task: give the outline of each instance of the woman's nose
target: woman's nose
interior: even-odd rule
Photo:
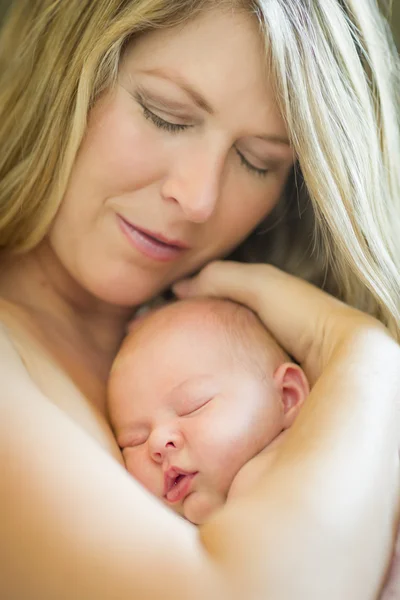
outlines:
[[[162,428],[153,430],[148,440],[150,456],[157,464],[162,464],[166,458],[168,456],[183,447],[183,440],[182,435],[178,432]]]
[[[217,205],[221,190],[224,162],[223,158],[206,146],[200,151],[189,154],[180,160],[176,157],[177,164],[171,167],[171,171],[164,183],[162,190],[163,199],[178,203],[187,220],[197,223],[207,222],[213,214]]]

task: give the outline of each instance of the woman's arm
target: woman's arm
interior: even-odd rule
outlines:
[[[200,537],[190,525],[173,514],[139,486],[80,429],[36,390],[6,337],[0,336],[0,375],[2,383],[0,406],[0,452],[2,465],[0,527],[4,557],[0,562],[0,596],[12,600],[66,600],[191,599],[242,600],[269,598],[276,600],[348,600],[374,598],[391,535],[397,470],[394,464],[394,399],[397,393],[399,361],[398,350],[385,332],[370,323],[364,326],[358,339],[342,338],[340,322],[326,339],[337,351],[328,358],[313,401],[304,406],[303,426],[298,428],[275,470],[245,497],[224,508],[214,521],[200,529]],[[366,369],[371,376],[367,382],[364,373],[347,367],[364,352]],[[330,488],[336,495],[322,492],[320,482],[325,486],[327,469],[334,473]],[[315,305],[329,301],[317,290],[312,290]],[[343,551],[344,547],[351,552],[351,569]],[[299,282],[298,295],[305,294]],[[320,430],[326,430],[328,444]],[[304,333],[310,326],[304,321]]]
[[[337,593],[335,597],[374,598],[389,559],[397,515],[399,480],[398,452],[400,428],[399,410],[400,386],[399,348],[380,324],[366,315],[346,306],[304,282],[265,265],[242,265],[224,262],[210,265],[195,279],[178,285],[175,289],[181,297],[200,295],[222,296],[241,302],[256,311],[281,344],[301,363],[315,385],[300,415],[276,453],[274,468],[268,467],[268,476],[260,487],[260,497],[273,489],[276,500],[281,497],[287,510],[289,526],[282,529],[280,538],[283,546],[289,548],[286,565],[290,572],[297,573],[304,583],[309,575],[310,592],[308,597],[318,597],[317,588],[321,584],[320,597],[328,597],[324,588],[332,577],[349,576],[347,593]],[[330,520],[332,537],[318,540],[320,523],[329,528]],[[303,539],[299,519],[303,509],[304,513]],[[296,597],[294,589],[300,579],[293,578],[293,594],[284,597]],[[329,565],[334,568],[330,573],[325,569]],[[354,588],[350,593],[352,576]],[[279,528],[284,520],[282,512]],[[313,552],[317,562],[311,561]],[[320,553],[315,551],[320,542]],[[304,503],[298,511],[298,502]]]
[[[9,600],[118,600],[201,599],[212,596],[216,588],[211,565],[198,541],[196,530],[165,507],[139,485],[80,428],[36,390],[9,341],[1,331],[0,338],[0,374],[2,389],[0,404],[0,459],[1,463],[0,492],[0,522],[2,557],[0,564],[0,597]]]
[[[387,579],[385,583],[384,588],[380,597],[379,596],[380,600],[398,600],[400,597],[400,530],[398,530],[396,543]]]
[[[208,535],[214,534],[219,555],[232,553],[230,563],[239,577],[244,566],[254,569],[253,573],[263,573],[264,561],[268,563],[268,597],[280,599],[375,599],[378,595],[391,553],[398,503],[398,419],[394,409],[399,364],[376,336],[375,351],[368,352],[361,342],[342,349],[325,370],[314,387],[297,420],[287,433],[287,437],[277,451],[274,463],[267,466],[264,477],[254,489],[250,499],[234,505],[206,528]],[[240,556],[236,548],[223,543],[234,521],[238,524],[235,533],[244,552]],[[254,598],[261,597],[264,578],[254,581]],[[265,535],[265,556],[251,541]],[[385,383],[379,384],[378,371],[389,374]],[[242,589],[251,589],[249,580],[243,579]],[[364,361],[362,368],[354,358],[354,354]],[[385,400],[392,397],[391,407]],[[259,530],[262,522],[267,530]]]

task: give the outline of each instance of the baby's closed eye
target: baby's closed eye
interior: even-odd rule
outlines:
[[[197,414],[210,403],[214,398],[206,396],[206,397],[199,398],[195,400],[188,400],[180,410],[178,416],[183,417],[190,417]]]
[[[126,448],[138,447],[144,444],[147,440],[149,436],[150,432],[147,427],[142,427],[138,428],[134,428],[124,432],[117,436],[117,442],[122,452]]]

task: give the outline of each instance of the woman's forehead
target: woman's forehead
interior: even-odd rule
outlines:
[[[121,76],[135,81],[139,78],[141,83],[145,82],[168,94],[181,94],[185,99],[185,88],[190,87],[201,95],[211,110],[217,114],[232,113],[233,120],[243,122],[244,127],[258,125],[258,132],[261,136],[260,124],[264,123],[268,134],[272,115],[274,121],[279,116],[267,66],[265,42],[257,19],[252,15],[239,11],[211,10],[183,26],[151,32],[143,36],[133,43],[122,64]],[[273,133],[277,135],[285,133],[283,121]]]

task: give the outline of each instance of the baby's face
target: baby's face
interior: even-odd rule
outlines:
[[[128,471],[148,489],[184,517],[196,524],[202,523],[218,508],[224,504],[231,484],[239,469],[266,446],[283,430],[283,408],[271,374],[263,379],[238,359],[221,330],[210,323],[200,323],[190,317],[183,322],[174,323],[173,319],[147,326],[127,340],[118,358],[110,380],[109,407],[111,419]]]

